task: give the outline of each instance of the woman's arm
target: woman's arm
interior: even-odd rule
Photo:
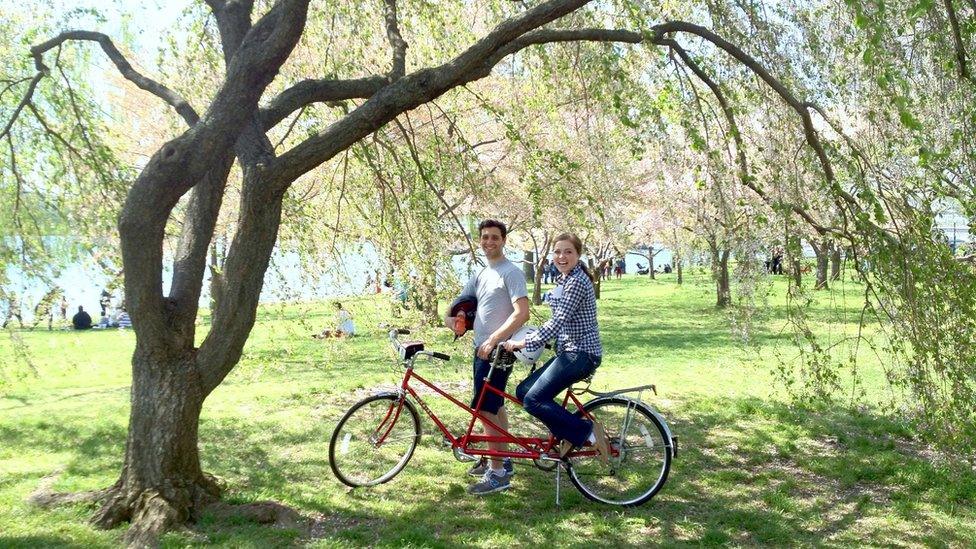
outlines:
[[[527,336],[525,340],[525,348],[530,352],[534,351],[543,346],[545,342],[555,337],[569,318],[578,310],[586,295],[586,287],[577,276],[567,278],[564,284],[562,297],[553,311],[552,317],[535,332]]]

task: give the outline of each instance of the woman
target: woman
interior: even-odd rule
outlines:
[[[355,326],[350,313],[344,308],[340,302],[335,302],[334,306],[336,309],[336,329],[332,330],[327,328],[320,333],[312,336],[313,338],[322,339],[332,337],[350,337],[355,335]]]
[[[558,236],[554,242],[553,263],[558,271],[557,286],[550,292],[548,301],[552,309],[552,318],[521,341],[510,341],[505,343],[506,350],[511,351],[524,348],[531,352],[540,348],[549,340],[555,338],[557,355],[541,368],[532,373],[517,387],[516,394],[527,412],[541,420],[557,438],[562,439],[560,455],[564,457],[572,448],[590,444],[594,445],[606,462],[610,454],[603,426],[574,415],[552,399],[574,383],[591,376],[601,363],[602,351],[597,324],[595,294],[590,275],[580,262],[582,243],[575,234],[565,233]]]

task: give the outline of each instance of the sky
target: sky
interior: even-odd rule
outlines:
[[[47,12],[53,14],[54,20],[59,21],[59,30],[93,30],[105,33],[118,43],[122,42],[124,36],[131,36],[133,48],[130,61],[150,73],[154,72],[158,49],[184,10],[191,4],[191,0],[59,0],[32,1],[0,0],[0,17],[10,13],[25,15]],[[68,269],[58,281],[66,290],[72,310],[78,303],[95,310],[101,290],[107,280],[96,270],[77,264]],[[329,278],[317,288],[310,288],[306,297],[324,297],[358,292],[367,272],[367,257],[349,257],[352,272],[348,273],[349,281]],[[294,288],[297,282],[299,267],[295,258],[280,257],[282,277],[277,281],[269,274],[262,300],[277,301],[288,288]],[[964,221],[958,214],[948,213],[939,219],[939,224],[951,240],[967,241],[970,237],[964,229]],[[39,298],[46,290],[21,279],[21,290],[26,294],[23,299],[25,309]],[[103,55],[94,55],[95,63],[107,70],[115,70]],[[635,272],[639,257],[631,255],[627,259],[628,272]],[[657,266],[670,261],[670,253],[656,257]],[[99,82],[92,82],[96,89],[105,85]],[[100,21],[91,11],[97,12],[105,21]]]

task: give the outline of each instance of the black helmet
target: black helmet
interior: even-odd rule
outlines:
[[[455,299],[452,303],[449,310],[449,316],[457,318],[461,317],[464,319],[462,327],[461,321],[457,321],[454,330],[456,336],[454,340],[463,335],[469,330],[473,329],[477,308],[477,299],[472,296],[462,295]]]

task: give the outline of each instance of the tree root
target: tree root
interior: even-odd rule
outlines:
[[[101,501],[107,497],[111,488],[89,491],[64,493],[52,491],[51,487],[64,470],[59,468],[48,475],[42,478],[36,490],[29,495],[26,500],[28,504],[43,508],[50,508],[55,506],[82,503],[92,503]]]
[[[297,511],[283,504],[272,501],[261,501],[251,503],[235,505],[220,502],[207,506],[207,511],[222,519],[236,517],[262,524],[267,524],[285,528],[294,528],[306,530],[309,524],[309,520]]]
[[[131,523],[123,539],[124,544],[131,548],[157,547],[161,535],[168,531],[180,528],[186,522],[195,522],[203,511],[212,513],[219,518],[235,517],[258,523],[299,530],[308,535],[314,522],[297,511],[283,504],[271,501],[263,501],[238,505],[232,505],[220,501],[222,487],[214,477],[204,474],[191,487],[177,493],[150,488],[136,489],[124,486],[121,479],[113,486],[100,490],[71,493],[52,492],[50,488],[61,473],[60,469],[44,478],[38,487],[28,498],[28,503],[45,508],[66,504],[102,502],[89,522],[98,529],[112,529],[127,521]]]

